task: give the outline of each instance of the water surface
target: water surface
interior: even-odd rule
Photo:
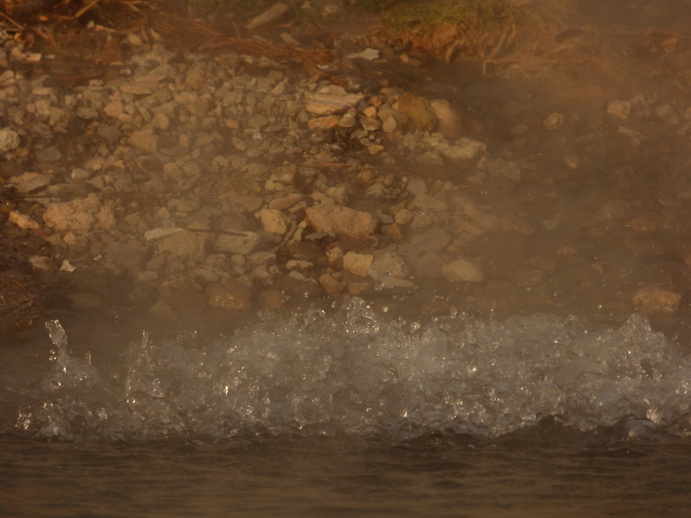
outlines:
[[[265,313],[244,327],[216,335],[186,332],[173,337],[120,327],[95,331],[79,325],[72,340],[69,322],[49,321],[43,338],[17,348],[6,344],[2,368],[2,446],[0,457],[1,514],[11,516],[591,516],[685,516],[691,501],[690,361],[683,349],[636,314],[617,328],[597,327],[580,318],[538,314],[499,321],[478,319],[452,310],[449,315],[419,321],[383,315],[358,298],[335,308],[305,310],[288,317]]]

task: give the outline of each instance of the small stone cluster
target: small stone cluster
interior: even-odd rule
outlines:
[[[453,282],[476,282],[485,278],[480,266],[462,254],[463,241],[502,228],[500,219],[462,194],[457,183],[493,175],[514,183],[521,179],[516,165],[488,158],[483,142],[461,137],[463,125],[447,101],[432,101],[387,86],[371,94],[349,91],[326,80],[291,73],[269,60],[251,61],[231,53],[215,57],[177,54],[157,44],[134,55],[115,79],[67,88],[52,86],[47,76],[31,80],[9,68],[0,75],[0,97],[3,119],[0,141],[3,162],[18,164],[6,174],[6,181],[22,196],[35,197],[44,207],[34,215],[12,210],[8,221],[28,232],[39,233],[60,251],[62,273],[83,270],[113,274],[126,281],[130,301],[147,303],[155,313],[172,316],[175,312],[168,301],[174,293],[204,293],[210,306],[233,309],[278,308],[292,295],[359,294],[374,289],[415,290],[417,279],[444,278]],[[105,305],[107,295],[82,286],[82,292],[69,295],[75,305],[93,306]]]

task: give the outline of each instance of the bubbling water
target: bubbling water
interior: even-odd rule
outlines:
[[[546,315],[516,316],[502,322],[488,322],[457,314],[423,323],[381,318],[361,299],[351,299],[332,314],[315,308],[287,319],[265,313],[257,324],[203,344],[194,334],[181,335],[175,340],[153,340],[146,334],[124,352],[120,365],[70,354],[67,348],[67,337],[58,320],[46,323],[55,348],[53,369],[20,409],[16,427],[23,434],[70,439],[153,439],[171,437],[199,437],[222,438],[248,434],[337,434],[380,435],[397,439],[412,438],[435,432],[450,432],[492,438],[530,427],[553,415],[567,426],[584,431],[613,426],[625,419],[630,433],[648,432],[689,435],[691,363],[663,334],[652,331],[646,320],[634,315],[618,329],[592,330],[583,320]]]

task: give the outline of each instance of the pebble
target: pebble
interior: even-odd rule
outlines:
[[[261,209],[258,214],[260,220],[264,231],[282,235],[286,234],[290,225],[290,221],[280,210],[274,209]]]
[[[664,286],[657,284],[645,286],[636,291],[632,297],[632,301],[635,307],[640,310],[645,312],[660,313],[674,313],[677,309],[682,297],[679,293],[675,292]]]
[[[331,273],[325,273],[319,276],[319,282],[324,292],[330,295],[341,293],[345,287],[343,283],[337,279]]]
[[[462,165],[479,159],[487,153],[486,145],[482,142],[466,138],[458,139],[454,144],[441,143],[436,147],[441,156],[450,162]]]
[[[367,212],[359,211],[344,206],[336,205],[326,205],[322,204],[317,206],[306,209],[307,222],[318,232],[325,232],[357,241],[362,240],[374,234],[377,226],[377,222],[373,215]]]
[[[25,172],[24,174],[10,177],[10,183],[15,186],[18,192],[26,194],[41,190],[50,184],[50,179],[47,175],[31,172]]]
[[[459,258],[452,262],[445,264],[442,268],[442,273],[445,279],[451,282],[482,282],[485,278],[484,273],[473,263],[463,258]]]
[[[406,279],[409,274],[409,269],[404,258],[397,254],[391,251],[376,251],[371,265],[368,269],[367,273],[374,281],[383,282],[393,278]]]
[[[344,270],[348,271],[358,276],[364,277],[368,275],[369,270],[374,260],[374,256],[371,254],[362,254],[350,251],[343,256],[342,262]]]
[[[239,232],[231,234],[226,234],[222,235],[216,240],[215,245],[216,250],[229,253],[235,253],[245,255],[252,253],[259,243],[261,239],[258,233],[250,232]]]
[[[449,139],[455,139],[460,137],[462,128],[460,119],[448,101],[440,99],[431,100],[430,102],[431,107],[434,112],[438,122],[437,130]]]
[[[41,226],[31,217],[21,213],[17,211],[10,211],[8,217],[9,221],[16,225],[20,228],[25,229],[37,229]]]
[[[2,128],[0,131],[0,153],[5,153],[17,149],[20,145],[20,141],[19,134],[15,131],[9,128]]]

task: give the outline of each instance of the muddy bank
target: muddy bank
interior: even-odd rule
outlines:
[[[125,308],[175,321],[200,315],[249,315],[259,309],[280,310],[354,294],[377,302],[378,307],[434,315],[454,310],[503,314],[519,311],[585,312],[616,320],[638,310],[675,319],[688,311],[690,230],[689,226],[691,106],[686,94],[691,86],[689,38],[662,30],[610,34],[592,18],[554,41],[550,57],[503,64],[482,77],[481,66],[444,65],[373,35],[331,37],[336,73],[308,70],[271,58],[232,52],[190,53],[128,35],[130,54],[110,76],[78,85],[58,84],[50,74],[28,74],[19,64],[44,59],[7,37],[2,43],[7,67],[0,75],[3,224],[2,291],[5,329],[18,328],[47,310],[63,308],[115,312]]]

